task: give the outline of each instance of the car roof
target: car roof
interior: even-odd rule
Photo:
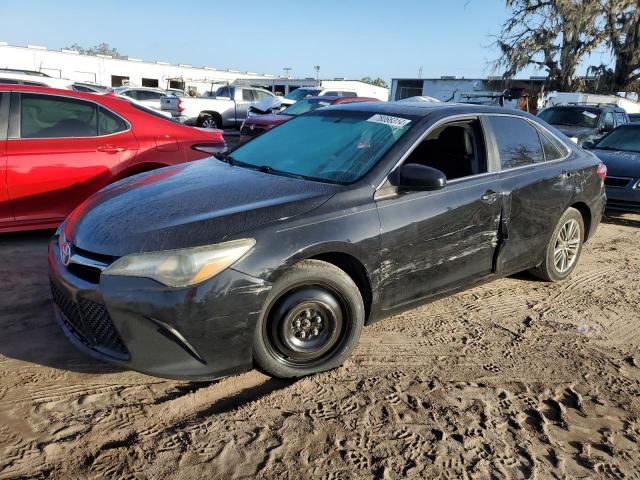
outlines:
[[[580,109],[584,109],[588,108],[598,110],[604,110],[609,109],[621,112],[627,112],[623,108],[616,105],[594,104],[556,104],[558,105],[553,105],[544,109],[559,108]]]
[[[102,93],[94,92],[82,92],[73,90],[53,88],[49,87],[24,85],[10,84],[0,84],[0,92],[9,91],[14,91],[39,93],[55,95],[59,95],[87,100],[99,103],[103,99],[108,101],[115,100],[125,102],[129,101],[116,96],[109,92]]]
[[[510,114],[530,118],[534,118],[529,114],[520,110],[499,107],[469,104],[465,104],[444,102],[437,103],[421,102],[393,102],[357,102],[334,105],[323,109],[360,111],[390,115],[408,115],[418,117],[425,117],[436,112],[449,115],[460,114],[492,113],[499,114],[509,113]]]

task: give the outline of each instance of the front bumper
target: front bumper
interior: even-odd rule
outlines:
[[[252,340],[256,323],[271,286],[260,280],[229,268],[212,279],[192,287],[179,289],[167,287],[149,279],[129,277],[101,276],[98,283],[91,283],[71,273],[62,263],[56,238],[50,242],[48,258],[55,314],[62,328],[74,345],[89,355],[111,363],[159,377],[193,380],[210,380],[252,369]]]
[[[616,187],[606,186],[607,202],[606,208],[610,210],[633,212],[640,213],[640,179],[632,179],[625,187]]]

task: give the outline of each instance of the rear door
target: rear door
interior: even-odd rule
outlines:
[[[118,163],[127,161],[137,154],[137,142],[126,121],[114,113],[91,101],[60,95],[14,92],[12,96],[7,149],[7,188],[16,222],[33,223],[49,223],[62,220],[80,203],[89,196],[112,181],[114,168]]]
[[[6,155],[6,142],[8,125],[10,92],[0,92],[0,229],[4,224],[13,223],[14,217],[10,205],[6,183],[6,166],[7,162]]]
[[[532,266],[534,262],[540,259],[560,216],[570,203],[574,193],[574,177],[565,160],[571,152],[549,132],[521,117],[505,115],[490,115],[485,117],[488,130],[494,138],[492,142],[500,161],[501,176],[501,187],[504,197],[504,203],[502,215],[502,241],[496,269],[501,273],[513,273]]]

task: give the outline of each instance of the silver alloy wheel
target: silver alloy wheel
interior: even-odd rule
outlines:
[[[212,116],[207,116],[202,120],[201,127],[203,128],[218,129],[217,124],[215,120]]]
[[[556,239],[554,250],[554,265],[556,270],[560,273],[565,273],[572,267],[576,260],[580,246],[581,237],[580,226],[575,219],[569,219],[561,228]]]

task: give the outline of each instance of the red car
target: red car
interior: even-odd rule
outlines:
[[[240,131],[240,141],[244,142],[260,134],[297,116],[319,108],[331,105],[359,102],[379,102],[377,98],[361,97],[318,96],[307,97],[299,101],[276,114],[268,114],[249,117],[244,121]]]
[[[22,85],[0,85],[0,232],[52,228],[58,226],[71,211],[94,192],[115,181],[139,173],[162,167],[207,157],[226,148],[221,131],[199,129],[181,125],[147,108],[110,94],[97,94]]]

